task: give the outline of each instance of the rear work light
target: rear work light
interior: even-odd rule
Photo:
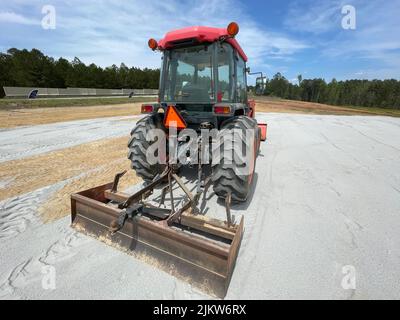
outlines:
[[[141,106],[141,113],[147,114],[148,113],[152,113],[154,110],[154,106],[152,105],[145,105],[145,104]]]
[[[149,48],[153,50],[153,51],[157,49],[158,45],[157,41],[155,39],[151,38],[150,40],[149,38],[148,44]]]
[[[230,115],[231,113],[231,107],[229,106],[214,106],[214,113],[218,115]]]
[[[232,22],[228,25],[227,30],[227,32],[229,36],[234,37],[239,33],[239,26],[236,22]]]

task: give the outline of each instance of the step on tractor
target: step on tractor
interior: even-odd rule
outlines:
[[[132,193],[118,191],[118,184],[125,172],[117,173],[113,182],[71,195],[71,209],[72,227],[140,258],[144,257],[158,267],[212,295],[222,298],[226,295],[234,268],[244,230],[244,217],[237,218],[231,214],[231,204],[248,201],[252,189],[255,166],[261,142],[266,140],[267,124],[258,124],[255,118],[255,102],[247,98],[247,57],[235,37],[239,31],[239,26],[232,21],[227,28],[191,27],[168,32],[162,40],[149,39],[148,44],[151,50],[162,52],[162,61],[158,102],[142,104],[141,110],[144,115],[132,130],[128,146],[128,157],[135,172],[145,182]],[[203,211],[204,203],[210,199],[210,194],[218,198],[222,219]],[[195,173],[192,178],[185,178],[182,173],[184,169]],[[212,185],[213,193],[209,189]]]

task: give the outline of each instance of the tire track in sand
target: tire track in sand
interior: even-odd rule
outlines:
[[[127,148],[128,137],[120,137],[88,143],[23,159],[16,160],[0,163],[0,181],[11,181],[4,187],[0,187],[0,201],[36,190],[79,175],[92,169],[97,168],[116,161],[124,159],[129,162],[126,157],[128,149]]]
[[[0,284],[0,298],[16,299],[25,298],[20,293],[25,287],[34,285],[40,287],[43,276],[43,267],[48,266],[53,266],[62,261],[73,258],[79,251],[79,247],[91,241],[89,238],[71,229],[63,227],[58,232],[64,237],[54,242],[40,254],[37,256],[31,257],[20,263],[11,270],[9,271],[7,276]]]

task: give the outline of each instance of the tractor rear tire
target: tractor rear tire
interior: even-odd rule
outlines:
[[[226,135],[230,130],[237,129],[245,130],[250,129],[254,129],[254,144],[251,151],[254,153],[254,163],[247,174],[237,174],[240,169],[246,166],[246,164],[241,164],[238,158],[239,153],[242,153],[242,148],[245,148],[244,134],[241,136],[235,134],[233,138],[226,142],[223,138],[219,142],[217,146],[221,151],[221,157],[218,164],[213,165],[212,181],[215,194],[220,198],[226,198],[229,193],[233,201],[243,202],[247,200],[251,188],[251,184],[253,179],[256,160],[259,151],[260,143],[260,131],[255,119],[245,116],[239,116],[228,120],[222,124],[220,134],[222,136]],[[229,164],[224,157],[224,153],[222,152],[225,148],[224,143],[229,143],[228,150],[232,150],[230,156],[232,159]]]
[[[128,157],[131,161],[131,168],[135,170],[137,175],[147,182],[152,181],[157,175],[162,173],[167,165],[163,164],[158,164],[150,165],[147,161],[146,152],[149,147],[154,141],[147,141],[146,138],[148,131],[155,129],[161,129],[165,131],[161,114],[157,113],[157,114],[147,116],[137,122],[135,128],[131,132],[131,137],[128,144],[129,151],[128,153]]]

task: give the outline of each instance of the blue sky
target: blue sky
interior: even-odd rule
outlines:
[[[32,49],[36,48],[53,57],[64,57],[70,60],[77,56],[84,62],[107,66],[123,62],[129,66],[148,67],[160,67],[160,55],[149,50],[146,41],[151,37],[159,39],[169,30],[192,25],[203,25],[225,27],[231,20],[240,24],[239,41],[249,57],[249,65],[253,71],[263,71],[270,77],[279,71],[293,82],[299,73],[305,78],[321,77],[329,81],[334,77],[339,80],[346,79],[400,78],[400,0],[298,0],[286,1],[280,0],[248,1],[224,0],[190,1],[169,0],[158,1],[146,0],[80,1],[0,0],[0,51],[4,52],[11,47]],[[343,30],[341,22],[343,15],[341,10],[344,5],[352,5],[356,10],[356,30]],[[41,25],[43,5],[53,5],[56,10],[56,29],[44,30]]]

